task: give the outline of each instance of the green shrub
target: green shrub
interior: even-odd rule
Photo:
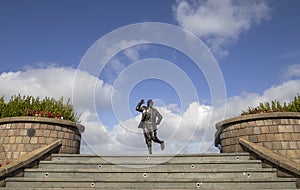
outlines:
[[[282,106],[279,101],[275,100],[271,101],[271,105],[269,102],[261,103],[258,104],[260,105],[254,108],[250,107],[249,107],[247,111],[242,111],[242,114],[240,115],[254,114],[261,113],[280,112],[300,112],[300,96],[298,93],[297,96],[295,96],[292,102],[288,103],[284,102]]]
[[[20,94],[12,96],[8,102],[5,102],[3,95],[0,99],[0,118],[8,117],[27,116],[33,116],[53,118],[60,118],[76,122],[79,120],[75,112],[73,107],[70,103],[70,97],[65,104],[62,96],[58,101],[53,98],[46,97],[42,100],[38,97],[34,98],[33,96],[21,96]]]

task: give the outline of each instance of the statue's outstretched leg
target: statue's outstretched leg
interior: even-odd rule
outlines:
[[[148,146],[149,155],[150,154],[152,154],[152,146]]]
[[[145,141],[147,145],[149,153],[150,154],[152,154],[152,149],[151,134],[150,133],[145,131],[144,133]]]
[[[162,151],[163,149],[164,151],[165,147],[164,141],[158,139],[157,134],[157,130],[154,130],[151,134],[151,139],[155,142],[160,144],[161,148]]]
[[[161,150],[164,150],[165,148],[164,141],[161,141],[160,146],[161,146]]]

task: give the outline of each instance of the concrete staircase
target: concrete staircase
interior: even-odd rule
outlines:
[[[271,168],[263,168],[260,160],[249,160],[249,153],[243,153],[227,154],[223,154],[208,154],[170,155],[113,155],[109,156],[62,154],[54,154],[51,161],[41,161],[38,168],[25,169],[24,177],[14,177],[6,179],[6,186],[4,189],[24,190],[41,189],[139,189],[296,189],[296,178],[277,178],[277,169]]]

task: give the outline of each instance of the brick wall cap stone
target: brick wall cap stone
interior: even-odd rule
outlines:
[[[235,123],[245,122],[255,120],[263,120],[275,118],[279,119],[280,118],[296,118],[300,119],[300,112],[275,112],[271,113],[265,113],[255,114],[251,114],[240,116],[235,117],[223,120],[215,124],[216,128],[220,130],[223,126],[228,126]]]
[[[36,123],[34,122],[40,123],[55,124],[60,125],[64,125],[76,128],[78,128],[79,132],[82,133],[85,131],[85,127],[79,123],[74,122],[66,120],[64,120],[56,118],[37,117],[28,116],[25,116],[21,117],[11,117],[1,118],[0,121],[0,125],[3,124],[10,123],[25,122],[29,122]]]

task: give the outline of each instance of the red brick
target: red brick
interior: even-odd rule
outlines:
[[[300,133],[291,133],[290,135],[290,139],[293,140],[300,140]]]
[[[9,143],[12,144],[14,144],[16,141],[16,137],[10,137],[9,139]]]
[[[47,129],[48,127],[48,125],[46,124],[41,124],[40,127],[40,129]]]
[[[271,142],[275,140],[275,135],[273,134],[266,134],[266,138],[268,142]]]
[[[22,136],[18,136],[17,138],[16,136],[16,143],[22,143],[23,139],[23,137]]]
[[[15,136],[19,136],[20,134],[20,130],[18,129],[14,129],[13,132],[14,137]]]
[[[57,131],[51,131],[50,136],[51,137],[55,137],[53,138],[57,137]]]
[[[17,147],[17,151],[20,152],[24,151],[24,144],[19,144]]]
[[[23,129],[24,130],[20,130],[20,135],[23,136],[27,136],[27,130]]]
[[[278,133],[278,129],[277,126],[269,126],[269,129],[270,133]]]
[[[55,126],[51,125],[48,125],[48,129],[51,130],[55,130]]]
[[[276,125],[274,126],[279,125],[281,124],[281,119],[272,119],[273,125]]]
[[[37,144],[38,142],[37,141],[38,137],[31,137],[30,139],[30,143],[33,144]]]
[[[290,149],[297,149],[297,143],[295,141],[291,141],[290,144]]]
[[[58,132],[58,138],[63,138],[64,136],[64,132]]]
[[[256,125],[256,122],[254,121],[249,121],[248,124],[248,126],[253,127],[257,126]]]
[[[24,129],[25,127],[25,123],[18,123],[17,128],[20,129]]]
[[[282,147],[281,142],[273,142],[273,146],[272,144],[273,149],[277,149],[278,150],[282,149]]]
[[[15,132],[11,129],[12,130],[8,130],[8,135],[9,137],[13,136],[13,132]]]
[[[8,130],[5,129],[4,131],[3,129],[1,134],[3,138],[4,137],[8,136]]]
[[[278,131],[281,133],[289,133],[293,132],[293,127],[290,125],[279,125],[278,127]]]
[[[25,144],[30,142],[30,138],[27,136],[25,137],[23,137],[23,143]]]
[[[283,136],[283,140],[288,141],[292,140],[291,139],[291,133],[285,133],[281,136]]]
[[[288,119],[289,124],[294,125],[295,123],[295,119]]]
[[[266,135],[262,134],[264,135],[257,135],[258,142],[265,142],[267,140]]]
[[[45,137],[49,137],[50,135],[50,130],[44,130],[43,133],[44,138]]]
[[[48,144],[54,142],[55,139],[53,138],[46,138],[46,144]]]
[[[289,123],[288,119],[281,119],[281,124],[289,124]]]
[[[257,143],[258,142],[257,135],[251,135],[250,137],[249,135],[249,140],[252,142]]]
[[[241,136],[245,135],[245,130],[244,129],[240,129],[238,130],[237,131],[237,136]]]
[[[25,129],[28,129],[32,128],[32,123],[25,123]]]
[[[64,138],[69,139],[70,138],[70,134],[66,132],[64,135]],[[229,134],[228,136],[230,136]]]
[[[37,137],[43,136],[43,130],[39,129],[41,130],[36,130],[36,132],[35,136],[39,136]]]
[[[19,158],[20,153],[18,152],[13,152],[12,158],[15,159]]]
[[[19,124],[16,123],[12,123],[11,125],[11,129],[17,129],[17,125]]]
[[[275,134],[275,139],[273,140],[278,141],[283,141],[283,135],[281,134]]]
[[[256,124],[257,126],[261,126],[265,125],[263,120],[256,120]]]
[[[294,132],[299,133],[300,133],[300,126],[299,125],[295,125],[293,126]]]
[[[60,126],[55,126],[55,130],[58,131],[62,131],[62,127]]]
[[[12,157],[12,152],[7,152],[6,154],[6,158],[9,159],[13,158]]]
[[[261,132],[260,127],[253,127],[253,134],[261,134]]]
[[[290,142],[281,142],[282,146],[282,149],[290,149]]]
[[[38,137],[38,143],[41,144],[45,144],[46,142],[46,138],[44,137]]]
[[[34,129],[40,129],[40,123],[34,123],[32,124]]]
[[[270,119],[266,120],[264,120],[264,125],[272,125],[273,123],[274,122]]]
[[[17,144],[11,144],[10,149],[10,151],[15,152],[17,149]]]
[[[248,127],[249,128],[245,128],[245,134],[247,135],[251,135],[252,133],[252,128]]]
[[[241,146],[239,145],[234,145],[235,152],[243,152],[243,150]],[[75,152],[76,149],[73,148],[72,152]]]
[[[261,133],[270,133],[269,127],[265,126],[263,127],[261,127]]]

